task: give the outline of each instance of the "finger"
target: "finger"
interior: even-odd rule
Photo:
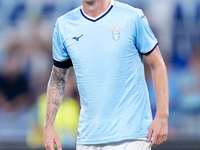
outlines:
[[[150,142],[152,137],[153,131],[151,128],[150,126],[147,138],[147,142]]]
[[[164,136],[164,141],[167,141],[168,134],[167,132]]]
[[[162,144],[164,140],[164,137],[162,136],[158,136],[156,146]]]
[[[53,142],[47,142],[49,143],[45,143],[45,146],[46,150],[55,150],[54,147],[54,146]]]
[[[62,145],[61,147],[60,139],[59,138],[55,140],[55,145],[56,143],[57,150],[62,150]]]
[[[46,150],[55,150],[54,147],[50,146],[48,146],[47,145]]]
[[[167,135],[166,134],[162,134],[158,136],[158,140],[157,144],[159,145],[166,141],[167,137]]]
[[[167,140],[167,133],[164,133],[160,135],[160,144],[161,144]]]
[[[164,136],[164,141],[167,141],[167,135]]]
[[[158,136],[156,134],[153,136],[153,140],[150,146],[156,146],[158,141],[156,140],[158,140]]]
[[[49,149],[45,149],[48,150],[56,150],[53,148],[47,148]]]
[[[50,146],[45,146],[46,150],[55,150],[54,147]]]

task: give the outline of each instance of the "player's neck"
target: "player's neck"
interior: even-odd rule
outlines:
[[[100,15],[107,10],[110,5],[111,1],[112,0],[94,0],[94,1],[90,3],[88,2],[84,2],[86,1],[82,0],[83,4],[83,12],[87,15],[94,18],[98,17]]]

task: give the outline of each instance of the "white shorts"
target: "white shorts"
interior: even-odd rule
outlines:
[[[76,150],[151,150],[151,145],[150,147],[151,142],[147,142],[146,140],[127,140],[118,142],[103,144],[87,145],[78,145],[76,146]]]

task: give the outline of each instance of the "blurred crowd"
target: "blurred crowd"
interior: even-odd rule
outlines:
[[[81,0],[72,1],[64,0],[1,0],[0,3],[0,95],[0,142],[15,141],[26,141],[29,146],[43,146],[42,129],[42,124],[44,119],[45,101],[45,94],[48,81],[52,66],[52,37],[54,25],[57,18],[81,4]],[[200,0],[118,0],[136,7],[142,8],[149,21],[149,23],[159,42],[159,45],[168,69],[169,83],[170,106],[169,129],[169,139],[173,140],[186,139],[200,139],[200,130],[197,130],[200,125],[200,30]],[[67,84],[63,106],[60,110],[60,114],[56,120],[56,127],[62,139],[62,143],[67,147],[73,148],[75,146],[76,134],[76,130],[78,121],[79,105],[80,100],[75,79],[73,68],[71,68]],[[146,78],[149,90],[152,107],[153,117],[156,112],[156,100],[149,67],[145,64]]]

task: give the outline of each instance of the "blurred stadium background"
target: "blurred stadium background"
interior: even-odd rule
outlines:
[[[43,149],[43,136],[42,125],[44,117],[45,101],[45,93],[52,65],[52,55],[51,42],[54,25],[57,18],[65,13],[81,4],[81,0],[0,0],[0,150],[28,150],[34,149],[36,150]],[[133,6],[142,8],[149,21],[151,27],[160,43],[160,48],[166,63],[168,70],[170,94],[170,109],[168,142],[154,149],[166,150],[168,149],[179,150],[185,150],[200,149],[200,0],[119,0]],[[76,132],[79,110],[79,97],[76,85],[73,69],[71,69],[67,84],[65,98],[58,115],[55,126],[61,138],[62,144],[65,149],[75,149]],[[146,65],[146,78],[150,94],[153,115],[155,115],[156,106],[155,101],[155,96],[151,79],[151,75],[148,67]]]

